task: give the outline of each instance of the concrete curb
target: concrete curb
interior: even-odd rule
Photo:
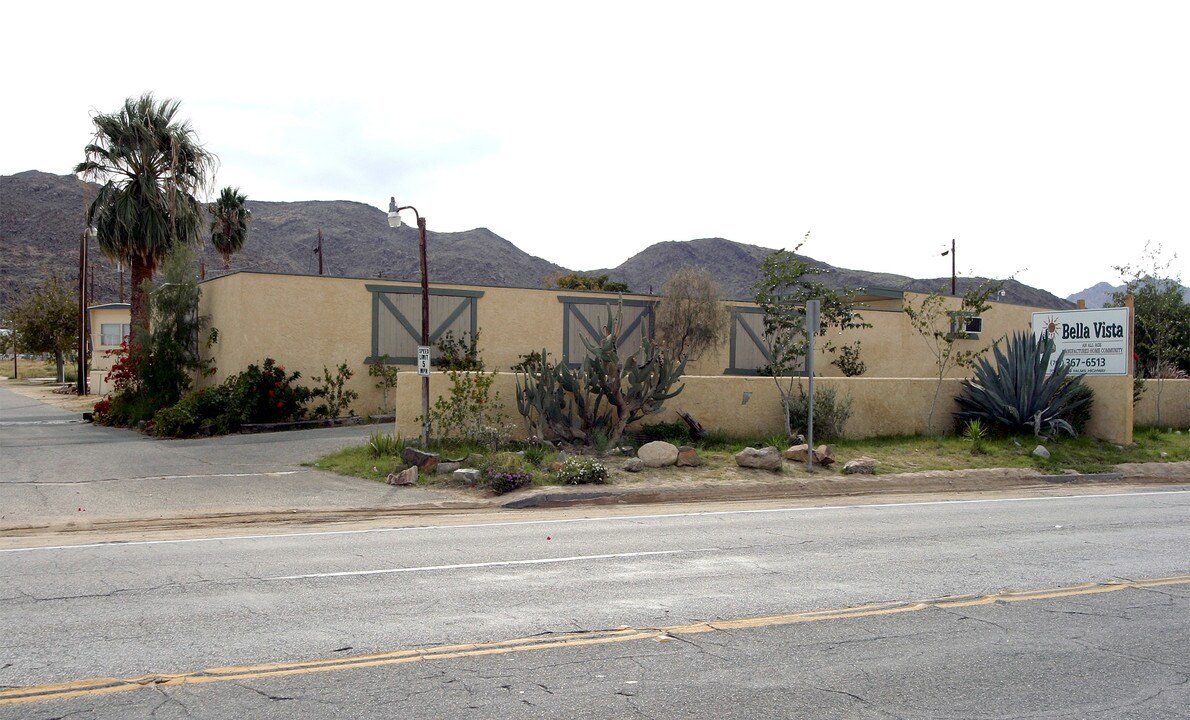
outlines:
[[[99,521],[41,522],[0,526],[0,539],[17,539],[54,534],[75,535],[197,529],[202,527],[245,528],[268,524],[302,526],[375,521],[403,517],[423,517],[523,509],[574,508],[587,506],[703,503],[945,493],[973,493],[1045,488],[1058,484],[1172,485],[1190,487],[1190,462],[1121,465],[1113,473],[1045,475],[1033,470],[986,469],[875,475],[858,475],[776,480],[760,477],[752,482],[704,482],[663,485],[652,484],[533,488],[506,496],[370,507],[333,507],[305,509],[266,508],[187,515],[111,518]]]
[[[816,478],[723,483],[705,482],[676,485],[631,485],[599,486],[573,489],[561,488],[530,489],[499,504],[501,508],[512,509],[572,507],[588,505],[681,503],[845,497],[886,494],[998,491],[1058,484],[1114,483],[1119,484],[1190,484],[1190,463],[1137,464],[1111,473],[1046,475],[1033,470],[984,469],[947,472],[937,471],[879,476],[857,475]]]

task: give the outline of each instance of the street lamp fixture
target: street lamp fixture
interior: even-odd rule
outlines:
[[[404,210],[412,210],[415,214],[419,235],[419,248],[421,279],[421,347],[418,354],[424,353],[428,355],[430,342],[429,317],[429,300],[426,239],[426,221],[413,206],[398,206],[394,197],[390,197],[388,220],[390,227],[396,229],[403,225],[399,213]],[[423,449],[428,448],[429,424],[429,375],[427,370],[422,376],[422,421],[421,444]]]

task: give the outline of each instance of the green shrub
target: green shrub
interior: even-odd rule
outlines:
[[[1076,433],[1082,434],[1091,418],[1094,399],[1094,392],[1092,388],[1084,383],[1079,382],[1072,393],[1073,407],[1064,418],[1072,426]]]
[[[853,344],[836,347],[828,344],[829,351],[833,354],[837,352],[839,356],[830,362],[840,369],[846,377],[856,377],[862,375],[866,372],[866,364],[860,358],[860,348],[861,342],[857,340]]]
[[[704,450],[726,450],[734,448],[739,444],[736,438],[720,430],[706,430],[696,446]]]
[[[302,419],[306,414],[305,404],[315,397],[322,396],[318,392],[296,384],[301,375],[297,372],[288,373],[271,358],[266,358],[261,367],[251,363],[246,370],[227,379],[225,383],[229,391],[228,401],[231,409],[242,423],[271,423]]]
[[[318,418],[338,418],[345,412],[350,413],[350,404],[359,397],[358,392],[352,389],[345,389],[345,383],[355,374],[344,361],[337,368],[334,377],[325,365],[320,387],[311,391],[311,397],[320,397],[326,399],[313,409],[313,417]]]
[[[184,400],[174,405],[158,410],[153,417],[153,435],[169,437],[187,437],[196,434],[199,430],[199,419],[195,416],[191,407]]]
[[[985,443],[985,439],[987,435],[987,429],[979,419],[970,419],[964,424],[961,431],[961,437],[972,444],[971,450],[972,454],[979,455],[986,454],[987,451]]]
[[[540,468],[544,463],[549,451],[544,444],[533,443],[526,446],[523,452],[523,456],[526,462],[535,468]]]
[[[496,494],[503,494],[531,484],[533,480],[532,469],[520,455],[506,452],[489,455],[481,462],[479,468],[481,476],[478,484]]]
[[[153,431],[155,435],[166,437],[191,437],[207,430],[212,434],[226,434],[238,430],[241,421],[231,404],[229,388],[225,385],[219,385],[198,390],[185,396],[175,405],[158,410],[153,417]]]
[[[791,442],[792,438],[787,438],[781,434],[774,434],[761,439],[754,447],[764,448],[767,447],[775,447],[779,449],[786,447]]]
[[[688,426],[683,422],[659,422],[650,424],[642,424],[638,434],[641,444],[658,440],[669,442],[675,445],[690,445],[692,441]]]
[[[403,439],[391,433],[385,432],[374,432],[370,434],[368,446],[370,455],[374,458],[387,457],[399,457],[402,453],[406,444]]]
[[[142,391],[127,391],[127,392],[112,394],[108,411],[103,414],[103,424],[121,427],[133,426],[140,422],[151,420],[158,406],[152,397]]]
[[[850,397],[840,398],[836,387],[828,385],[814,389],[814,417],[813,436],[815,441],[836,440],[843,437],[845,426],[851,415],[852,401]],[[795,431],[804,433],[808,427],[810,402],[804,387],[799,384],[797,395],[790,398],[790,425]]]
[[[305,403],[323,393],[297,385],[300,373],[288,373],[271,358],[267,358],[261,365],[251,364],[242,372],[228,378],[221,385],[204,388],[185,395],[175,405],[158,409],[139,407],[146,402],[138,393],[128,391],[115,395],[103,414],[105,423],[111,418],[110,424],[135,424],[135,413],[147,411],[152,415],[154,434],[167,437],[190,437],[208,430],[213,434],[225,434],[237,431],[244,423],[273,423],[302,419],[306,414]]]
[[[575,456],[567,459],[557,473],[558,480],[564,484],[574,485],[583,484],[602,484],[608,482],[608,469],[596,458],[588,456]]]

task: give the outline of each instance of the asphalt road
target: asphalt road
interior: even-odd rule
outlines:
[[[397,503],[437,502],[447,496],[418,488],[401,488],[339,476],[300,465],[341,449],[365,443],[374,427],[360,426],[187,440],[156,439],[140,433],[83,423],[79,413],[69,413],[0,387],[0,526],[53,525],[144,518],[250,511],[270,508],[305,509],[384,506]]]
[[[735,511],[565,519],[544,510],[511,522],[0,550],[0,687],[0,718],[125,717],[510,717],[1183,718],[1190,703],[1190,489],[1168,486],[1160,490],[1121,489],[1100,495]]]

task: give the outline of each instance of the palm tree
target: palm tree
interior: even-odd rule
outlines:
[[[248,235],[248,224],[251,218],[251,213],[246,207],[246,196],[239,192],[239,188],[224,187],[216,202],[207,207],[213,219],[211,225],[211,243],[223,258],[225,271],[230,269],[230,256],[240,251],[245,243]]]
[[[150,324],[146,287],[161,260],[178,244],[196,244],[201,241],[203,206],[195,196],[208,189],[208,179],[215,169],[217,158],[203,148],[189,122],[176,118],[180,102],[170,99],[158,101],[150,92],[126,100],[122,108],[111,114],[98,114],[92,119],[97,131],[92,142],[85,149],[85,160],[74,169],[86,178],[103,183],[86,213],[87,224],[96,228],[100,250],[109,258],[123,262],[131,271],[131,317],[134,336]]]

